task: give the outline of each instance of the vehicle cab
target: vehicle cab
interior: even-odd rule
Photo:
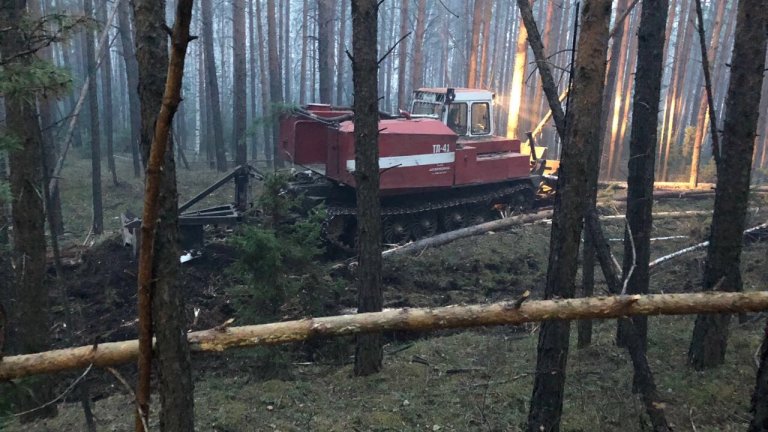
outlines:
[[[493,122],[493,104],[494,94],[488,90],[463,88],[421,88],[415,91],[410,113],[411,117],[433,118],[441,120],[462,139],[482,138],[492,136],[494,131]]]

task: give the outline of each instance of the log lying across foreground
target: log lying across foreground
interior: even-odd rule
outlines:
[[[638,295],[521,302],[516,301],[479,305],[415,309],[396,309],[381,312],[334,316],[241,327],[227,327],[188,333],[191,350],[197,352],[218,352],[233,348],[284,344],[303,341],[315,337],[331,337],[378,331],[406,330],[417,331],[499,325],[511,325],[548,320],[604,319],[635,315],[682,315],[706,313],[738,313],[768,310],[768,291],[743,293],[717,293]],[[98,367],[112,366],[135,361],[138,354],[138,341],[130,340],[2,358],[0,362],[0,381],[33,375],[85,368],[92,364]]]

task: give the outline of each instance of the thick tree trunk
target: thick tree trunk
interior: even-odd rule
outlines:
[[[334,54],[333,50],[334,32],[334,13],[333,0],[318,0],[318,34],[317,38],[318,42],[318,56],[319,90],[320,102],[326,104],[331,104],[333,95],[333,80]]]
[[[625,231],[623,268],[623,278],[626,282],[627,292],[633,294],[643,294],[648,292],[649,284],[650,240],[652,233],[653,220],[652,216],[655,161],[655,151],[658,135],[658,115],[663,67],[664,31],[667,19],[668,0],[643,0],[638,37],[637,69],[634,74],[635,78],[627,185],[627,227]],[[628,345],[636,342],[644,354],[647,347],[647,319],[640,317],[633,319],[636,341],[629,341],[620,321],[619,328],[618,341],[620,345]]]
[[[588,192],[588,170],[587,163],[597,149],[601,103],[604,84],[606,57],[611,6],[611,0],[592,0],[584,3],[573,84],[571,104],[566,127],[566,142],[563,147],[554,210],[550,247],[550,254],[545,294],[548,299],[556,297],[569,298],[574,296],[578,253],[586,204],[583,198]],[[542,325],[539,336],[536,371],[527,428],[531,432],[543,430],[559,431],[565,383],[565,372],[569,347],[570,322],[552,321]]]
[[[140,177],[142,170],[142,163],[139,154],[139,148],[141,124],[141,118],[138,93],[138,66],[135,55],[134,49],[133,34],[131,30],[129,4],[124,0],[119,2],[118,9],[119,30],[121,38],[122,52],[125,64],[126,78],[127,79],[130,123],[129,122],[130,134],[130,148],[133,161],[134,177]]]
[[[478,68],[478,63],[479,53],[482,48],[480,45],[480,38],[483,15],[483,11],[486,0],[474,0],[473,4],[474,4],[472,16],[472,25],[471,38],[469,48],[469,59],[467,69],[467,77],[466,86],[472,88],[477,86]]]
[[[217,171],[224,172],[227,168],[227,164],[224,146],[224,138],[222,118],[215,58],[213,40],[213,21],[212,4],[213,0],[201,0],[202,34],[202,39],[205,61],[206,70],[205,74],[207,91],[209,95],[207,110],[210,110],[212,115],[213,137],[213,143],[209,143],[215,150]]]
[[[738,4],[736,32],[732,58],[731,75],[726,102],[721,162],[718,166],[717,185],[708,251],[703,280],[704,290],[742,291],[740,264],[742,245],[749,191],[751,161],[759,112],[760,92],[766,62],[766,26],[768,22],[768,9],[763,0],[740,0]],[[689,362],[696,370],[719,365],[724,362],[727,343],[730,314],[710,316],[699,315],[696,321],[689,351]]]
[[[270,100],[270,90],[269,71],[267,65],[267,57],[264,47],[266,43],[264,35],[261,4],[261,0],[255,0],[255,6],[257,25],[258,50],[259,60],[259,69],[261,88],[262,114],[261,129],[264,141],[263,145],[265,158],[269,163],[273,163],[274,159],[273,155],[272,132],[269,123],[271,109]]]
[[[5,94],[5,134],[19,140],[20,147],[8,152],[9,179],[11,196],[13,240],[12,258],[16,296],[10,319],[10,349],[17,352],[28,353],[48,349],[50,344],[48,292],[44,284],[46,259],[45,246],[44,208],[42,196],[43,166],[42,154],[43,139],[35,105],[36,94]],[[0,7],[0,26],[5,30],[0,41],[0,54],[4,59],[13,57],[25,50],[27,41],[17,25],[25,17],[25,1],[17,1]],[[26,384],[23,398],[20,402],[20,409],[36,408],[52,399],[52,388],[43,380]],[[51,417],[56,415],[57,409],[54,404],[21,419],[25,421],[37,417]],[[33,55],[21,55],[10,61],[12,66],[23,68],[30,66],[33,61]]]
[[[275,0],[267,0],[267,18],[269,81],[271,104],[269,114],[272,133],[273,155],[273,166],[277,168],[282,168],[284,164],[282,157],[279,152],[279,123],[277,120],[277,105],[283,104],[283,90],[281,68],[280,60],[278,56],[278,47]]]
[[[51,95],[43,93],[38,97],[39,120],[42,131],[44,154],[44,181],[48,182],[52,176],[59,151],[54,135],[55,123],[56,99]],[[53,223],[49,227],[50,232],[53,237],[62,234],[64,230],[63,223],[60,194],[58,190],[45,200],[46,216],[50,215]],[[28,3],[28,9],[32,19],[39,21],[44,15],[40,2],[34,2]],[[42,60],[55,65],[51,45],[40,49],[36,55]]]
[[[259,0],[248,0],[247,8],[248,18],[248,69],[250,104],[250,111],[251,115],[249,121],[251,128],[255,127],[257,115],[257,78],[259,70],[256,65],[257,65],[256,37],[255,32],[253,2]],[[249,132],[249,139],[251,151],[251,160],[257,160],[258,148],[258,143],[259,139],[254,131]]]
[[[244,1],[236,1],[232,3],[233,25],[233,139],[235,162],[237,166],[245,165],[247,161],[246,130],[247,112],[246,57],[245,16]],[[236,186],[236,192],[235,203],[239,210],[245,211],[248,199],[248,176],[236,176],[235,180]]]
[[[353,0],[351,10],[353,25],[353,60],[355,145],[357,211],[359,244],[359,265],[357,273],[358,305],[358,312],[373,312],[382,310],[383,303],[381,271],[382,266],[381,249],[381,222],[379,192],[378,105],[377,62],[378,0]],[[378,372],[382,366],[383,354],[381,336],[378,332],[358,336],[355,353],[355,375],[364,376]]]
[[[411,77],[410,89],[415,90],[423,85],[424,69],[424,39],[426,24],[426,0],[417,0],[417,10],[416,25],[414,37],[413,52],[413,63]]]
[[[150,370],[146,360],[152,356],[151,322],[159,323],[154,329],[157,341],[155,352],[158,362],[158,383],[161,403],[160,429],[166,431],[194,431],[193,408],[194,403],[189,350],[185,335],[186,325],[183,295],[177,283],[178,267],[178,198],[173,143],[169,136],[173,111],[178,104],[191,16],[192,0],[178,0],[169,62],[164,0],[133,0],[136,29],[136,53],[139,69],[139,91],[142,119],[141,149],[143,157],[148,163],[143,224],[143,258],[149,250],[151,261],[141,260],[139,271],[145,279],[139,278],[139,329],[142,340],[140,350],[144,361],[139,361],[139,382],[136,395],[145,415],[148,414]],[[155,204],[160,218],[147,214]],[[148,229],[156,224],[154,236]],[[142,426],[137,418],[137,431]],[[157,66],[168,64],[167,70]]]
[[[98,235],[102,234],[103,230],[103,216],[101,170],[101,149],[99,119],[99,109],[96,80],[97,69],[96,68],[96,57],[93,34],[91,30],[86,29],[84,35],[86,50],[87,68],[90,79],[88,82],[89,92],[90,133],[92,188],[92,204],[93,218],[91,227],[93,234]],[[93,4],[92,0],[84,0],[84,11],[86,15],[92,19],[95,19],[93,15]]]
[[[283,49],[280,55],[284,65],[282,67],[284,75],[283,81],[284,85],[284,101],[288,102],[292,102],[291,89],[292,88],[291,81],[292,73],[290,44],[291,42],[290,31],[291,1],[283,1],[281,3],[283,7],[283,20],[282,31],[283,37],[282,41],[283,45]],[[332,59],[330,64],[333,64]]]
[[[307,86],[307,67],[308,49],[309,5],[309,0],[303,0],[302,12],[301,41],[300,77],[299,78],[299,104],[303,106],[306,102]]]
[[[113,185],[117,186],[119,184],[115,166],[114,149],[112,89],[112,60],[110,50],[107,50],[105,54],[102,58],[102,64],[100,69],[101,75],[101,108],[103,114],[104,126],[103,134],[106,142],[107,160],[108,166],[112,179]],[[97,5],[98,17],[98,21],[105,26],[107,19],[107,3]]]

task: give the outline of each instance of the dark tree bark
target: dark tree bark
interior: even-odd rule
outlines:
[[[59,153],[54,136],[55,121],[54,116],[56,109],[56,98],[52,95],[42,93],[38,98],[39,120],[42,131],[44,154],[44,181],[49,181],[53,174],[53,170]],[[46,215],[52,217],[52,223],[49,228],[53,236],[60,235],[64,232],[60,194],[58,188],[44,203]],[[40,3],[36,1],[28,4],[28,9],[32,19],[37,20],[44,16]],[[40,49],[36,55],[42,60],[54,64],[53,54],[51,45]]]
[[[43,167],[42,152],[43,139],[37,116],[35,97],[22,90],[17,94],[4,94],[5,110],[5,133],[19,140],[19,147],[8,152],[9,179],[11,196],[13,238],[12,261],[17,295],[9,323],[11,327],[11,350],[21,353],[31,353],[44,351],[50,347],[48,293],[44,284],[45,268],[45,242],[44,209],[42,194]],[[18,23],[25,16],[26,0],[17,0],[0,5],[0,25],[5,30],[0,41],[0,54],[5,59],[13,57],[26,49],[25,35],[19,30]],[[29,409],[38,407],[52,398],[52,387],[42,380],[28,384],[24,398],[20,402],[20,408]],[[21,55],[10,61],[7,66],[22,68],[30,66],[34,55]],[[56,416],[57,409],[54,404],[32,414],[35,418]],[[23,421],[32,420],[32,416],[24,416]]]
[[[213,42],[213,25],[212,0],[201,0],[202,36],[202,40],[206,69],[205,74],[207,91],[209,95],[208,102],[209,106],[205,108],[210,110],[212,115],[213,139],[214,142],[208,144],[213,146],[215,150],[217,170],[221,172],[226,171],[227,164],[224,146],[224,138],[221,108]]]
[[[331,104],[333,95],[333,80],[334,54],[333,50],[334,32],[334,0],[318,0],[317,4],[318,8],[318,59],[319,89],[320,103]]]
[[[269,72],[267,66],[267,56],[264,49],[265,41],[264,35],[261,4],[261,0],[255,0],[255,6],[257,25],[259,68],[261,88],[262,114],[261,130],[263,134],[265,159],[271,163],[273,159],[272,131],[267,122],[270,114],[270,89]]]
[[[583,198],[588,192],[588,163],[599,141],[599,122],[604,79],[611,4],[611,0],[590,0],[585,2],[581,16],[582,28],[579,37],[571,99],[571,108],[568,114],[566,133],[567,139],[562,152],[551,234],[549,264],[545,292],[545,298],[561,297],[568,298],[574,297],[576,273],[583,221],[587,203]],[[570,323],[559,321],[542,323],[539,336],[536,371],[527,428],[530,432],[547,431],[559,431],[565,382],[565,372],[569,347]]]
[[[377,0],[351,0],[353,48],[353,60],[355,144],[356,169],[355,174],[357,201],[359,266],[357,271],[358,313],[380,311],[383,305],[381,270],[382,265],[381,250],[381,231],[379,189],[378,110],[377,47],[378,7]],[[358,376],[366,376],[377,372],[382,368],[383,352],[380,332],[357,336],[354,373]]]
[[[141,124],[141,118],[138,93],[138,66],[135,55],[134,49],[133,34],[131,30],[129,4],[124,0],[119,2],[118,9],[119,30],[121,38],[122,52],[125,64],[126,77],[128,85],[128,93],[130,124],[130,148],[132,155],[133,161],[134,177],[141,177],[142,167],[141,159],[139,155],[139,148]]]
[[[251,115],[250,120],[250,124],[252,128],[256,121],[257,113],[257,78],[259,70],[256,65],[257,65],[256,37],[255,33],[253,4],[254,0],[248,0],[248,41],[249,47],[248,58],[250,98],[250,109]],[[250,134],[251,160],[257,160],[258,146],[258,138],[254,130]]]
[[[235,1],[232,3],[233,21],[233,129],[233,142],[236,165],[243,165],[247,164],[246,129],[247,112],[246,67],[245,11],[243,1]],[[235,201],[241,211],[246,211],[248,176],[237,176],[235,180],[236,186],[236,194]]]
[[[93,213],[92,228],[93,234],[98,235],[103,233],[103,216],[101,170],[101,151],[99,119],[99,109],[96,78],[97,71],[96,66],[96,55],[93,35],[91,30],[86,30],[84,34],[88,74],[91,78],[89,82],[88,101],[90,117],[90,135],[91,157],[92,179],[92,207]],[[93,4],[92,0],[84,0],[84,13],[93,20]]]
[[[663,66],[664,33],[667,18],[668,0],[643,0],[638,39],[637,67],[635,77],[627,185],[627,208],[626,212],[627,224],[624,241],[623,277],[626,281],[627,293],[636,294],[648,294],[649,282],[650,242],[652,231],[653,188],[655,165],[655,150],[658,137],[658,114]],[[639,344],[644,353],[647,348],[647,329],[648,325],[646,317],[634,317],[633,324],[638,341],[631,341]],[[626,333],[621,331],[622,325],[620,320],[618,340],[620,346],[629,343]]]
[[[158,361],[159,389],[161,405],[160,418],[160,429],[166,431],[194,431],[193,416],[194,398],[182,292],[176,282],[178,271],[178,196],[176,186],[176,173],[172,138],[161,141],[155,137],[155,124],[158,119],[158,128],[166,126],[163,118],[158,116],[166,88],[166,75],[170,74],[169,83],[177,82],[180,87],[191,16],[192,0],[178,0],[173,34],[172,57],[169,62],[164,0],[133,0],[136,29],[136,53],[139,69],[139,94],[141,101],[141,147],[143,159],[148,162],[153,139],[165,147],[160,174],[148,169],[147,176],[159,175],[157,202],[160,217],[146,219],[157,225],[154,237],[151,286],[141,286],[139,292],[139,311],[152,310],[152,316],[140,316],[140,330],[146,338],[147,328],[153,321],[159,324],[154,329],[157,341],[155,350]],[[137,395],[146,394],[146,400],[137,400],[143,405],[144,413],[148,413],[149,370],[140,368]],[[144,357],[151,352],[151,337],[139,345]],[[165,97],[167,103],[178,103],[178,93]],[[152,242],[149,235],[145,243]],[[167,70],[161,65],[169,65]]]
[[[104,123],[104,130],[103,132],[106,143],[107,158],[108,168],[112,177],[112,181],[115,186],[119,184],[115,166],[114,149],[113,119],[112,88],[112,62],[110,50],[108,48],[101,59],[101,66],[100,70],[101,74],[101,107]],[[99,22],[103,25],[107,23],[107,4],[106,2],[96,7]]]
[[[277,120],[277,107],[274,105],[279,105],[283,103],[283,93],[282,76],[278,51],[277,28],[276,19],[275,0],[267,0],[267,26],[269,77],[270,96],[272,105],[270,109],[273,151],[273,166],[281,169],[284,165],[283,160],[279,152],[279,123]]]
[[[738,4],[736,31],[732,59],[731,76],[726,100],[721,159],[718,165],[716,193],[703,281],[703,290],[742,291],[740,261],[748,200],[752,157],[759,111],[761,88],[766,58],[766,26],[768,22],[768,8],[763,0],[740,0]],[[688,362],[698,370],[723,364],[727,345],[730,314],[701,315],[697,317],[688,354]]]

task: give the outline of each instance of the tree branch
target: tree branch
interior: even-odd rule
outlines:
[[[377,62],[377,65],[381,63],[394,49],[396,47],[413,32],[410,31],[403,36],[393,45],[389,49]]]

